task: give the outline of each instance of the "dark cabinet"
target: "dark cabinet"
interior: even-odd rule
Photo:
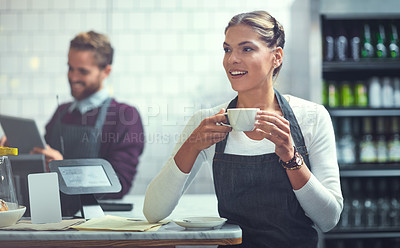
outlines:
[[[359,16],[321,15],[322,52],[323,103],[331,114],[335,130],[342,189],[344,197],[344,207],[339,224],[330,232],[322,234],[322,247],[329,248],[359,248],[400,247],[400,61],[398,49],[399,43],[397,33],[400,29],[400,16]]]

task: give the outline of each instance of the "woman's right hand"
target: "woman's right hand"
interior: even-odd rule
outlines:
[[[224,139],[226,136],[232,129],[231,127],[220,125],[219,123],[226,123],[225,111],[226,110],[222,109],[215,115],[204,119],[200,124],[191,134],[188,138],[183,144],[176,154],[174,158],[176,164],[181,171],[188,174],[191,170],[197,157],[201,151]]]
[[[226,122],[226,118],[224,114],[226,109],[221,109],[217,114],[207,118],[205,118],[189,137],[186,142],[192,146],[199,152],[217,143],[225,138],[226,136],[232,129],[231,127],[227,126],[219,125]]]

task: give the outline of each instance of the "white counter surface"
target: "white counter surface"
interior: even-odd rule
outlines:
[[[155,246],[163,244],[154,241],[171,240],[175,240],[166,245],[188,245],[205,240],[206,242],[201,244],[223,244],[228,241],[241,239],[242,232],[239,226],[228,224],[223,225],[221,229],[209,230],[191,231],[179,226],[173,222],[171,222],[161,227],[157,232],[121,232],[99,231],[23,231],[0,231],[0,241],[10,241],[7,245],[17,246],[17,241],[21,242],[21,247],[24,241],[30,241],[29,245],[35,245],[36,243],[31,241],[47,241],[46,245],[63,245],[59,242],[68,241],[75,242],[75,245],[82,244],[78,246],[86,247],[90,246],[87,242],[78,242],[81,241],[90,241],[92,242],[102,240],[111,242],[114,241],[122,241],[118,246],[128,246],[145,244],[147,243],[132,243],[132,241],[141,240],[144,242],[152,240]],[[218,217],[216,199],[214,195],[184,195],[176,208],[173,212],[167,219],[173,219],[197,216],[208,217]],[[130,212],[105,212],[109,215],[113,215],[145,219],[142,212],[144,196],[128,196],[123,199],[123,202],[130,202],[134,204],[134,209]],[[38,247],[44,245],[43,243],[37,243]],[[58,241],[54,244],[50,241]],[[89,244],[93,248],[93,243]],[[100,242],[102,246],[105,243]],[[65,243],[64,247],[68,247]]]

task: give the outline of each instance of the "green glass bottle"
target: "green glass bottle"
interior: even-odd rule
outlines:
[[[360,143],[360,147],[359,156],[360,154],[359,161],[362,163],[373,163],[377,161],[377,157],[376,155],[377,153],[375,145],[373,138],[372,121],[371,117],[364,117],[363,120],[362,136],[359,145]]]
[[[352,107],[354,104],[354,96],[352,86],[349,81],[344,81],[341,85],[341,95],[340,93],[341,99],[341,106],[344,107]]]
[[[385,127],[384,118],[382,117],[378,117],[377,120],[377,129],[376,138],[375,142],[377,151],[377,162],[382,163],[387,162],[388,158],[388,152],[386,139],[385,132]]]
[[[334,108],[339,107],[339,89],[337,83],[334,81],[329,81],[328,84],[328,105],[330,108]]]
[[[397,28],[395,24],[393,23],[391,23],[390,28],[390,35],[389,40],[390,38],[389,50],[389,54],[391,58],[399,58],[399,41],[398,37]]]
[[[382,23],[381,22],[378,26],[378,27],[376,35],[377,42],[376,47],[376,56],[379,58],[386,58],[387,56],[387,49],[385,44],[386,42],[386,36],[384,27]]]
[[[369,24],[365,23],[364,25],[363,40],[363,45],[361,51],[361,57],[364,58],[370,58],[374,57],[374,48],[372,45],[372,41],[370,28]]]
[[[354,96],[355,94],[355,106],[360,107],[367,107],[368,105],[368,89],[367,85],[363,82],[361,81],[357,81],[355,85]]]
[[[396,163],[400,162],[400,117],[396,116],[391,118],[391,131],[390,136],[388,140],[388,157],[390,162],[394,162]]]
[[[326,80],[324,78],[322,81],[322,103],[324,106],[328,106],[328,85]]]

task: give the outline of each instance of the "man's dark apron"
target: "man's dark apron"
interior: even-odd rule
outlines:
[[[96,158],[99,158],[102,138],[102,128],[107,115],[107,111],[111,101],[111,98],[107,98],[104,102],[101,107],[96,121],[94,126],[85,126],[85,120],[82,118],[82,126],[62,123],[61,121],[65,114],[67,113],[68,107],[59,113],[59,117],[57,117],[51,132],[50,140],[48,141],[50,146],[63,154],[64,159]],[[79,196],[66,195],[60,192],[61,198],[62,212],[63,216],[70,216],[80,209],[80,203]]]
[[[263,247],[274,248],[310,248],[317,247],[318,236],[316,231],[313,227],[313,222],[306,216],[295,195],[285,170],[279,163],[279,157],[274,153],[254,156],[234,155],[224,153],[228,136],[223,140],[216,144],[216,150],[213,162],[213,173],[215,189],[218,201],[218,210],[221,217],[227,218],[229,223],[239,224],[243,232],[242,245],[233,247],[250,247],[259,248]],[[285,117],[290,123],[291,134],[297,149],[302,155],[306,164],[310,165],[302,133],[292,110],[285,98],[279,92],[275,91],[276,98]],[[235,108],[237,104],[237,97],[229,103],[228,108]]]
[[[63,110],[56,119],[55,123],[51,131],[51,137],[50,135],[49,145],[63,153],[64,159],[93,158],[98,158],[101,146],[102,132],[102,128],[107,115],[107,110],[111,102],[111,98],[107,98],[101,106],[97,119],[94,126],[89,126],[85,125],[86,120],[82,118],[82,125],[75,125],[62,123],[61,121],[65,114],[67,113],[68,107]],[[63,140],[63,148],[61,142],[61,140]]]

